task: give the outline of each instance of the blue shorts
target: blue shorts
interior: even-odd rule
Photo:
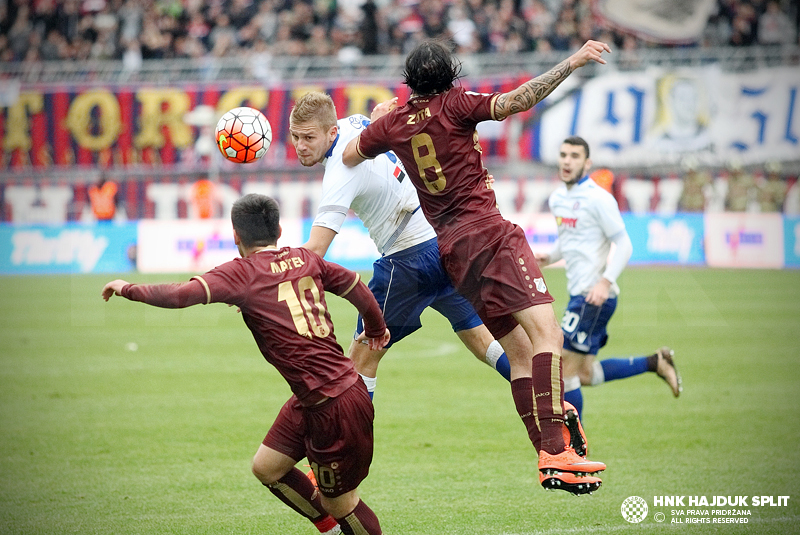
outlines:
[[[482,322],[470,303],[456,291],[441,264],[437,242],[435,238],[394,254],[382,257],[375,262],[373,276],[368,285],[381,308],[388,328],[391,334],[391,340],[387,348],[420,328],[421,324],[420,317],[425,308],[429,306],[447,318],[455,332],[480,326]],[[357,335],[363,331],[362,316],[358,316]]]
[[[583,295],[571,296],[562,320],[561,326],[564,336],[563,348],[579,353],[595,355],[607,343],[608,337],[606,328],[617,306],[617,297],[607,299],[604,304],[599,307],[586,303]]]

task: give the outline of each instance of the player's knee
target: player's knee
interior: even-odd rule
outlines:
[[[582,386],[592,386],[592,374],[591,370],[588,371],[582,368],[581,368],[578,373],[580,380]]]
[[[257,457],[255,457],[252,462],[251,466],[251,470],[254,476],[264,485],[271,485],[277,482],[284,474],[278,474],[275,469],[266,463],[265,463]]]

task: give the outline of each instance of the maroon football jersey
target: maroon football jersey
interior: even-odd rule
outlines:
[[[306,248],[266,249],[249,256],[228,262],[182,285],[129,285],[123,288],[123,296],[133,300],[164,306],[187,306],[198,303],[226,303],[239,307],[243,317],[265,359],[277,368],[301,403],[311,405],[326,396],[335,398],[359,379],[351,360],[344,355],[334,336],[333,326],[325,299],[325,291],[348,297],[363,311],[367,311],[371,321],[367,336],[380,336],[385,328],[379,307],[363,284],[359,285],[359,275],[340,266],[326,261]]]
[[[423,212],[437,233],[440,248],[446,248],[455,236],[455,230],[464,225],[478,226],[488,218],[500,217],[494,193],[486,184],[487,173],[483,165],[476,127],[477,123],[493,119],[494,105],[499,93],[491,94],[476,93],[456,87],[441,94],[423,97],[413,97],[407,103],[375,121],[361,133],[357,147],[361,157],[372,158],[391,149],[400,158],[418,191]]]

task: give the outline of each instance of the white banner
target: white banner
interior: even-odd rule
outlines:
[[[715,5],[715,0],[598,0],[592,5],[598,15],[614,26],[648,40],[669,43],[686,43],[700,41],[710,15]]]
[[[784,267],[784,246],[783,219],[782,214],[716,213],[705,215],[705,234],[706,262],[709,267],[766,268],[774,268],[779,269]]]
[[[240,256],[234,241],[232,228],[230,219],[207,219],[202,220],[143,220],[138,223],[137,258],[137,269],[144,273],[202,273]],[[302,223],[295,219],[281,220],[282,234],[278,242],[279,246],[297,246],[302,244]]]
[[[571,96],[545,111],[542,117],[540,154],[546,163],[555,164],[561,142],[570,135],[580,135],[589,142],[595,166],[647,166],[659,164],[675,165],[690,153],[704,165],[724,165],[734,160],[744,163],[762,163],[769,160],[800,160],[800,114],[797,109],[800,70],[788,68],[761,69],[744,74],[724,73],[713,64],[705,67],[668,70],[657,68],[625,73],[613,72],[590,80]]]

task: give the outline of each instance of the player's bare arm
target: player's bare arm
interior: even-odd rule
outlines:
[[[574,71],[592,61],[602,64],[607,63],[602,57],[603,50],[610,53],[612,49],[605,43],[590,40],[586,42],[580,50],[565,60],[561,62],[549,71],[525,83],[513,90],[498,97],[495,103],[494,115],[497,120],[502,120],[511,115],[529,110],[545,98]]]
[[[342,158],[344,164],[349,167],[353,167],[361,163],[367,159],[360,154],[357,148],[360,136],[351,140],[345,148]]]
[[[311,229],[309,239],[302,247],[312,251],[323,258],[337,233],[331,229],[317,225],[313,225]]]

